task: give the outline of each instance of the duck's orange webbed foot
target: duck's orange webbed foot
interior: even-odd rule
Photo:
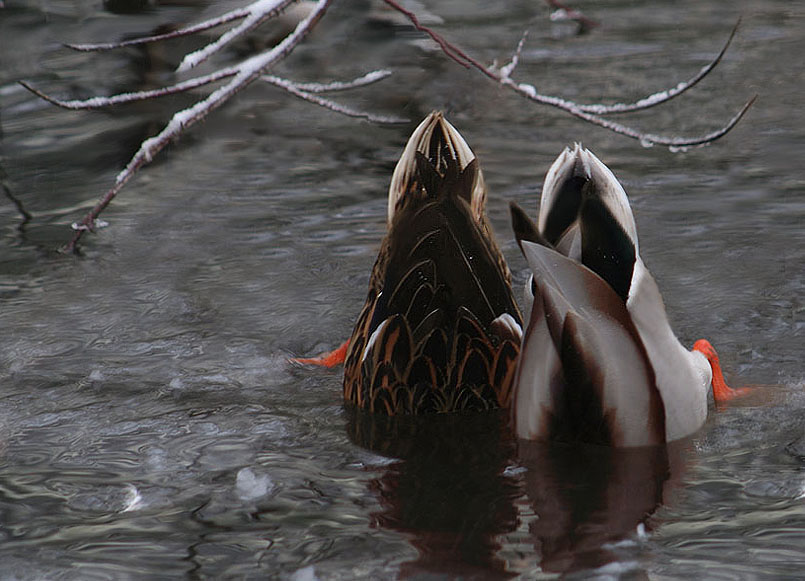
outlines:
[[[729,401],[738,397],[748,394],[751,390],[747,388],[741,388],[733,389],[726,384],[720,365],[719,359],[717,354],[710,342],[704,339],[697,340],[693,347],[693,351],[699,351],[706,357],[711,366],[713,375],[712,382],[714,401],[718,403]]]
[[[308,365],[325,366],[323,367],[331,368],[343,363],[344,363],[346,356],[347,348],[349,344],[349,339],[335,350],[321,354],[317,357],[311,358],[291,358],[290,361],[296,363]]]

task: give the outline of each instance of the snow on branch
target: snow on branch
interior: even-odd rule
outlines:
[[[300,90],[311,93],[333,92],[354,89],[373,84],[388,77],[393,73],[389,70],[381,69],[366,74],[351,81],[345,82],[341,82],[337,81],[328,83],[302,83],[294,82],[293,85]],[[263,77],[265,80],[270,82],[268,78]]]
[[[191,26],[165,33],[116,42],[87,44],[64,44],[68,48],[83,52],[111,50],[134,45],[144,44],[187,36],[199,33],[234,21],[252,16],[260,12],[265,13],[260,5],[265,2],[259,1],[244,7],[235,9],[215,18],[209,19]],[[289,5],[296,0],[284,0],[280,2],[271,2],[272,6],[263,20],[277,16]]]
[[[239,72],[238,67],[228,67],[211,74],[196,78],[170,86],[152,90],[129,93],[124,93],[107,97],[94,97],[83,100],[62,100],[49,95],[33,87],[24,81],[19,81],[22,86],[39,97],[57,106],[71,110],[95,109],[172,95],[187,91],[207,85],[235,75]]]
[[[224,33],[215,41],[198,50],[186,55],[178,67],[176,72],[185,72],[205,61],[211,56],[218,52],[235,39],[252,30],[264,22],[279,15],[293,0],[257,0],[247,8],[248,14],[240,24]]]
[[[654,94],[633,103],[610,105],[584,105],[562,98],[539,93],[533,85],[516,82],[510,77],[518,63],[525,36],[520,42],[509,64],[501,69],[485,66],[427,26],[422,25],[414,13],[404,8],[396,0],[383,0],[386,4],[408,17],[416,29],[422,31],[438,44],[446,55],[465,67],[474,68],[493,81],[529,100],[539,104],[555,107],[592,124],[622,135],[638,140],[643,146],[662,145],[677,150],[708,144],[727,134],[740,120],[755,100],[756,96],[747,101],[737,113],[723,126],[707,134],[689,137],[679,136],[668,136],[649,133],[603,118],[602,115],[642,110],[664,103],[686,91],[707,76],[720,61],[731,41],[737,29],[737,23],[724,47],[714,60],[694,77],[672,88]]]
[[[94,109],[173,95],[218,83],[218,87],[190,107],[177,112],[158,134],[144,141],[123,170],[116,176],[114,184],[82,219],[73,225],[74,235],[64,250],[73,252],[84,233],[100,226],[99,216],[134,174],[187,129],[204,118],[254,81],[260,79],[304,100],[338,113],[376,123],[398,123],[407,121],[396,117],[377,115],[342,105],[319,94],[364,87],[389,77],[391,71],[375,70],[349,81],[337,81],[326,83],[300,82],[271,75],[266,72],[290,54],[322,18],[333,0],[318,0],[290,33],[276,45],[234,65],[218,67],[214,72],[156,89],[78,100],[63,100],[44,93],[23,81],[21,85],[44,100],[67,109]],[[430,28],[422,24],[415,13],[404,8],[396,0],[384,0],[387,5],[406,16],[415,28],[430,36],[447,56],[468,69],[474,69],[499,85],[534,103],[555,107],[584,121],[637,140],[646,146],[657,144],[676,150],[707,144],[723,136],[736,125],[755,100],[750,100],[723,126],[705,135],[689,137],[657,135],[644,132],[606,118],[604,116],[643,110],[664,103],[684,93],[705,78],[720,62],[736,33],[737,23],[717,57],[690,79],[631,103],[601,104],[581,104],[559,97],[541,94],[532,85],[512,79],[526,39],[525,33],[507,65],[501,67],[484,65]],[[117,42],[89,44],[71,44],[65,46],[80,51],[102,51],[192,35],[224,25],[238,22],[200,49],[185,55],[176,72],[184,72],[195,67],[261,24],[278,16],[296,0],[256,0],[250,4],[196,24],[165,33]],[[587,29],[597,25],[595,21],[555,0],[545,1]]]
[[[611,105],[595,104],[578,106],[582,111],[598,115],[614,114],[632,112],[647,109],[666,102],[680,95],[693,87],[708,75],[721,61],[729,47],[742,21],[738,19],[723,47],[716,57],[707,65],[700,70],[696,75],[685,81],[678,83],[675,87],[657,92],[632,103],[615,104]]]
[[[585,32],[592,28],[599,26],[598,22],[586,16],[581,12],[566,5],[556,0],[546,0],[548,5],[555,9],[555,12],[551,14],[551,21],[571,20],[576,22],[579,26],[580,33]]]
[[[94,229],[98,217],[140,167],[150,162],[156,154],[188,128],[201,120],[259,77],[263,71],[288,55],[308,34],[325,13],[332,0],[319,0],[310,14],[296,26],[294,30],[272,49],[247,59],[237,66],[237,72],[229,82],[189,108],[177,112],[161,132],[157,135],[144,141],[126,167],[116,176],[115,183],[79,223],[73,224],[74,234],[64,250],[68,252],[75,251],[77,243],[85,232]]]
[[[363,111],[359,111],[313,94],[336,91],[340,91],[363,86],[379,81],[391,74],[390,71],[378,70],[369,73],[350,82],[335,82],[327,84],[309,83],[298,83],[271,75],[263,75],[262,80],[285,90],[293,95],[315,104],[350,117],[362,118],[375,123],[384,124],[406,123],[409,119],[377,115]]]

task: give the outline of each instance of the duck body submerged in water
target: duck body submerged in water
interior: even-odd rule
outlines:
[[[525,328],[511,406],[513,426],[518,437],[530,440],[556,440],[620,446],[640,446],[660,444],[689,436],[703,425],[707,415],[708,388],[712,385],[716,401],[729,399],[738,393],[725,384],[714,348],[705,340],[697,341],[689,352],[672,332],[657,284],[640,258],[636,227],[626,193],[614,175],[595,155],[577,145],[574,150],[566,149],[549,170],[543,187],[538,224],[534,225],[520,208],[512,204],[512,222],[516,237],[533,274],[526,294],[533,296],[529,320]]]
[[[511,275],[495,242],[485,214],[486,187],[476,157],[458,131],[437,112],[431,113],[412,134],[394,171],[389,191],[388,229],[370,278],[368,295],[345,351],[344,400],[373,412],[391,415],[490,409],[508,405],[521,336],[521,317],[511,290]]]
[[[493,238],[485,213],[486,188],[477,159],[458,131],[438,112],[433,112],[414,130],[395,169],[389,190],[388,229],[371,275],[367,297],[350,339],[335,351],[321,358],[296,360],[330,366],[345,362],[343,398],[360,409],[390,416],[503,408],[510,410],[514,434],[524,440],[574,442],[629,447],[662,444],[689,436],[702,426],[706,418],[710,385],[716,401],[728,400],[746,390],[731,390],[724,381],[716,352],[706,340],[698,340],[690,351],[678,341],[670,326],[659,288],[640,257],[635,221],[625,191],[612,172],[593,154],[578,145],[563,152],[549,169],[542,192],[538,223],[534,224],[518,206],[511,204],[514,235],[532,271],[526,294],[531,304],[525,332],[511,289],[511,274]]]

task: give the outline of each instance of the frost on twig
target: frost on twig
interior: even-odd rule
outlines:
[[[232,10],[220,16],[190,26],[165,33],[116,42],[77,44],[65,44],[66,47],[79,51],[99,51],[116,49],[124,47],[149,43],[193,35],[231,22],[249,17],[255,19],[262,17],[258,24],[278,15],[290,4],[296,0],[284,0],[280,1],[274,0],[259,0],[250,5]]]
[[[249,12],[240,24],[224,33],[215,41],[196,51],[186,55],[178,67],[176,72],[185,72],[205,61],[211,56],[221,50],[235,39],[252,30],[264,22],[279,15],[293,0],[258,0],[245,9]]]
[[[320,94],[364,87],[388,77],[391,72],[378,69],[350,81],[323,83],[304,83],[268,74],[268,70],[289,55],[325,14],[332,0],[317,0],[300,19],[295,28],[276,45],[233,65],[219,67],[212,72],[156,89],[78,100],[63,100],[46,94],[26,83],[21,83],[26,89],[57,106],[69,109],[92,109],[119,105],[197,90],[212,85],[219,85],[187,109],[179,111],[157,135],[145,140],[123,170],[117,175],[114,184],[84,217],[73,225],[74,235],[64,250],[74,251],[83,234],[105,224],[97,218],[124,186],[142,166],[147,164],[168,144],[256,80],[260,79],[297,97],[338,113],[378,123],[397,123],[405,120],[390,116],[382,116],[345,106]],[[474,69],[499,85],[537,104],[551,106],[592,124],[640,141],[644,145],[664,145],[676,150],[710,143],[730,131],[755,100],[750,100],[722,127],[704,135],[690,137],[668,136],[647,133],[608,119],[604,116],[643,110],[664,103],[688,90],[706,77],[721,60],[736,32],[738,24],[716,58],[690,79],[631,103],[603,104],[581,104],[559,97],[539,93],[534,86],[513,79],[526,38],[522,37],[508,64],[502,67],[486,66],[420,22],[416,14],[404,8],[395,0],[383,0],[392,8],[401,13],[419,30],[430,36],[446,55],[468,69]],[[78,51],[102,51],[191,35],[236,22],[203,48],[185,55],[176,72],[188,71],[211,57],[240,37],[266,21],[277,17],[295,0],[256,0],[250,4],[205,21],[169,32],[120,42],[65,45]],[[598,24],[594,21],[554,0],[545,1],[588,28]]]
[[[374,71],[347,82],[319,83],[298,83],[270,75],[264,75],[265,71],[287,56],[304,39],[325,13],[332,0],[319,0],[306,17],[299,22],[294,30],[275,46],[232,66],[222,67],[212,73],[153,90],[126,93],[105,97],[100,96],[82,100],[62,100],[46,94],[23,82],[24,87],[38,96],[58,106],[69,109],[95,109],[172,95],[196,89],[215,83],[223,84],[189,108],[177,112],[159,134],[144,141],[124,169],[116,176],[115,183],[80,221],[73,224],[74,235],[64,250],[72,252],[85,232],[94,230],[103,223],[97,218],[122,188],[140,168],[151,161],[162,149],[186,130],[226,102],[234,95],[262,76],[266,81],[308,101],[345,115],[362,118],[379,123],[397,123],[405,120],[359,111],[314,94],[362,87],[387,78],[391,72],[383,70]],[[244,8],[236,9],[216,18],[168,33],[115,43],[68,45],[72,49],[83,51],[106,50],[189,35],[238,20],[241,22],[201,49],[185,56],[176,72],[192,68],[216,53],[239,36],[253,29],[265,21],[277,16],[294,0],[258,0]]]
[[[261,79],[307,101],[350,117],[362,118],[375,123],[383,124],[404,123],[409,120],[402,118],[376,115],[371,113],[356,110],[327,99],[320,97],[314,93],[320,93],[345,90],[367,85],[381,80],[391,74],[390,71],[381,70],[371,72],[350,82],[335,82],[327,84],[309,83],[298,83],[271,75],[263,75]]]
[[[24,81],[19,81],[22,86],[41,98],[60,107],[74,110],[95,109],[177,94],[207,85],[238,74],[238,67],[227,67],[213,73],[192,79],[166,87],[152,90],[129,93],[124,93],[107,97],[94,97],[82,100],[61,100],[40,91]]]
[[[551,21],[557,21],[568,20],[575,21],[578,25],[578,33],[583,34],[595,27],[599,26],[598,22],[586,16],[581,12],[566,5],[556,0],[546,0],[548,5],[555,9],[551,16]]]
[[[692,78],[678,84],[673,88],[658,92],[632,103],[609,105],[584,105],[559,97],[540,94],[532,84],[514,82],[511,76],[517,64],[525,37],[520,41],[510,63],[501,69],[485,66],[427,26],[421,24],[414,13],[404,8],[396,0],[383,0],[387,4],[408,17],[414,27],[431,37],[440,47],[446,55],[465,67],[475,69],[493,81],[527,99],[536,103],[555,107],[587,122],[611,131],[637,140],[645,146],[662,145],[677,150],[708,144],[727,134],[740,120],[755,100],[756,96],[747,101],[737,113],[723,126],[707,134],[689,137],[679,136],[668,136],[649,133],[604,118],[603,115],[643,110],[666,102],[688,90],[704,78],[718,64],[729,45],[740,22],[736,25],[723,48],[713,61]]]
[[[144,141],[129,163],[116,177],[114,184],[84,218],[74,226],[75,231],[71,241],[65,246],[65,251],[71,252],[75,251],[77,243],[85,232],[93,230],[99,215],[140,167],[150,162],[155,155],[186,129],[201,120],[255,80],[268,68],[288,55],[307,35],[324,14],[332,0],[319,0],[310,14],[296,26],[294,30],[272,49],[246,59],[236,67],[237,71],[226,84],[212,92],[209,96],[190,107],[176,113],[159,134]]]

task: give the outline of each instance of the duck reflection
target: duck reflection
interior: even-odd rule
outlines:
[[[635,536],[638,525],[645,522],[661,504],[674,479],[670,478],[677,469],[677,452],[663,446],[623,448],[573,444],[550,444],[520,441],[518,451],[520,463],[524,467],[525,493],[530,505],[537,517],[528,526],[542,571],[563,573],[600,567],[619,558],[612,550],[613,543]]]
[[[566,573],[597,568],[621,558],[612,545],[635,536],[639,524],[645,523],[675,487],[684,465],[684,445],[616,449],[602,446],[514,441],[501,412],[418,417],[392,417],[375,415],[350,408],[348,412],[348,435],[356,445],[398,460],[385,468],[385,473],[370,484],[383,509],[373,515],[374,525],[411,535],[411,543],[419,552],[419,558],[402,566],[401,578],[433,573],[451,578],[504,578],[521,572],[526,563],[536,562],[543,572]],[[522,533],[527,529],[526,545],[535,549],[532,555],[523,554]],[[506,470],[516,464],[525,470]]]
[[[504,570],[505,561],[495,556],[499,549],[498,537],[514,529],[516,522],[515,499],[521,494],[518,480],[503,473],[513,458],[515,447],[506,427],[505,415],[499,412],[418,416],[381,416],[351,409],[349,413],[348,434],[353,442],[374,452],[400,459],[386,467],[385,473],[370,484],[379,500],[383,510],[372,515],[375,525],[411,535],[411,544],[420,552],[419,559],[402,565],[401,577],[435,574],[472,579],[504,578],[509,576]]]

